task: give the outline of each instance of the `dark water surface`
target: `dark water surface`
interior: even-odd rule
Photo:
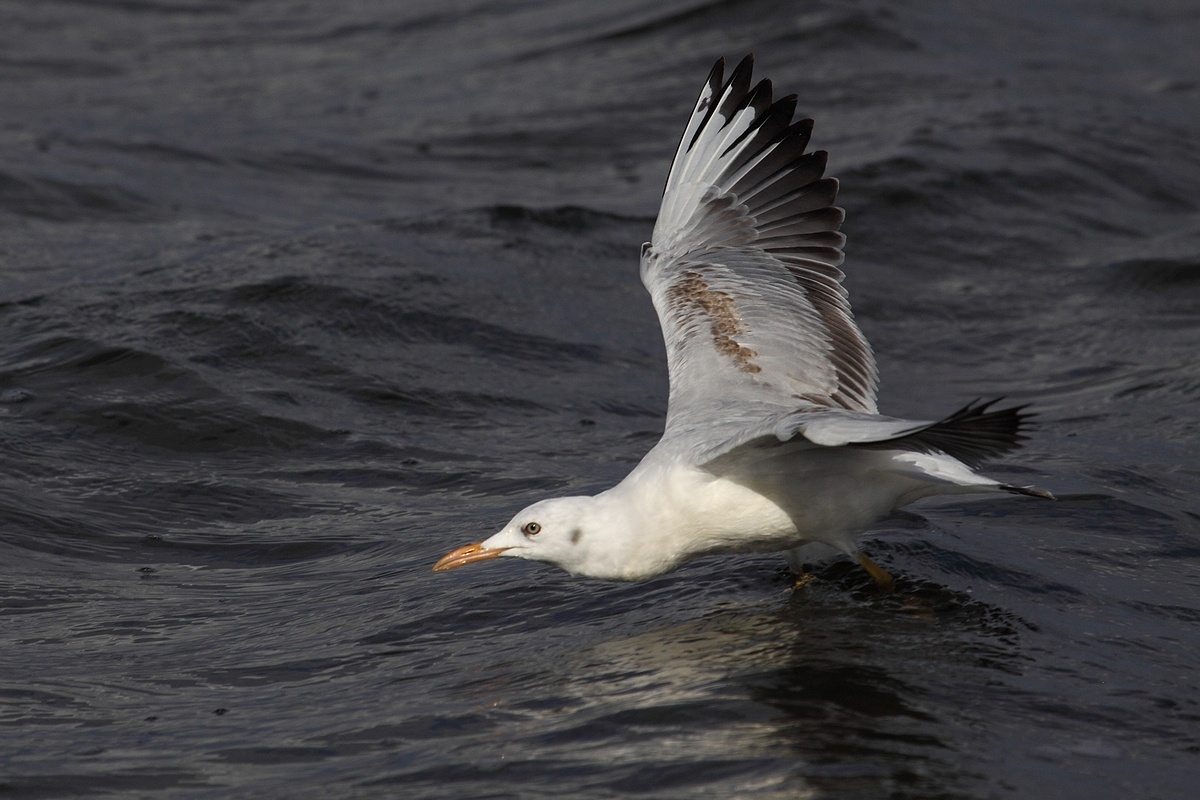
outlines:
[[[232,0],[42,1],[0,3],[0,795],[169,797],[1190,798],[1200,777],[1200,15],[1194,1],[830,2],[236,2]],[[516,560],[434,575],[429,566],[447,550],[491,533],[533,498],[603,489],[624,475],[660,433],[667,391],[661,338],[636,268],[681,126],[712,60],[753,50],[781,93],[796,91],[843,186],[851,298],[882,365],[884,412],[930,418],[983,395],[1036,403],[1042,426],[1023,452],[988,474],[1057,491],[1058,503],[1008,497],[923,506],[880,524],[865,547],[899,577],[900,593],[882,597],[844,560],[822,565],[812,586],[793,593],[778,556],[703,561],[642,585],[602,584]]]

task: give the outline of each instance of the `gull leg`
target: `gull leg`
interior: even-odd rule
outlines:
[[[860,552],[858,555],[858,560],[861,565],[871,576],[879,586],[882,589],[888,592],[895,592],[895,582],[892,576],[884,569],[872,561],[864,554]]]
[[[793,590],[797,591],[805,588],[815,581],[816,577],[813,573],[807,570],[802,553],[806,546],[802,545],[785,552],[785,557],[794,576]]]

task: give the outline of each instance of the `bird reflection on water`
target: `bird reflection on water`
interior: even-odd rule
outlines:
[[[693,621],[655,624],[652,599],[637,611],[651,614],[633,635],[615,634],[581,651],[554,646],[528,657],[518,670],[554,703],[537,709],[534,741],[519,740],[521,752],[542,744],[577,741],[579,766],[618,763],[630,765],[626,784],[647,790],[678,791],[698,779],[734,794],[751,790],[796,797],[796,792],[855,788],[883,792],[920,774],[924,780],[951,786],[963,777],[944,739],[947,729],[978,737],[987,707],[964,708],[962,703],[1002,689],[1021,659],[1019,634],[1022,623],[1005,612],[933,584],[903,582],[895,595],[883,594],[854,566],[843,561],[819,568],[809,589],[792,593],[790,578],[781,572],[773,587],[791,596],[780,607],[777,594],[732,600],[697,590],[696,602],[714,606]],[[504,702],[518,687],[492,684],[473,688],[478,703]],[[639,762],[639,743],[649,737],[656,741],[654,765]],[[749,762],[755,762],[753,780],[746,777]]]

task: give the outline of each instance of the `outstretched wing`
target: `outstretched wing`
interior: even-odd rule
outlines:
[[[714,65],[683,135],[670,172],[651,243],[642,248],[641,276],[658,312],[667,348],[671,384],[667,430],[687,416],[690,427],[703,423],[707,410],[741,400],[795,407],[835,408],[875,413],[877,373],[872,351],[852,318],[839,266],[843,259],[842,209],[833,206],[838,186],[836,179],[823,177],[828,155],[822,151],[804,153],[812,128],[812,120],[791,121],[797,101],[794,95],[772,102],[770,81],[764,79],[751,89],[752,57],[747,56],[723,83],[724,60]]]

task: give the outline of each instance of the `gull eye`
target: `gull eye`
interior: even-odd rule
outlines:
[[[541,530],[541,525],[536,522],[529,522],[524,525],[521,530],[526,536],[533,536],[538,534]]]

